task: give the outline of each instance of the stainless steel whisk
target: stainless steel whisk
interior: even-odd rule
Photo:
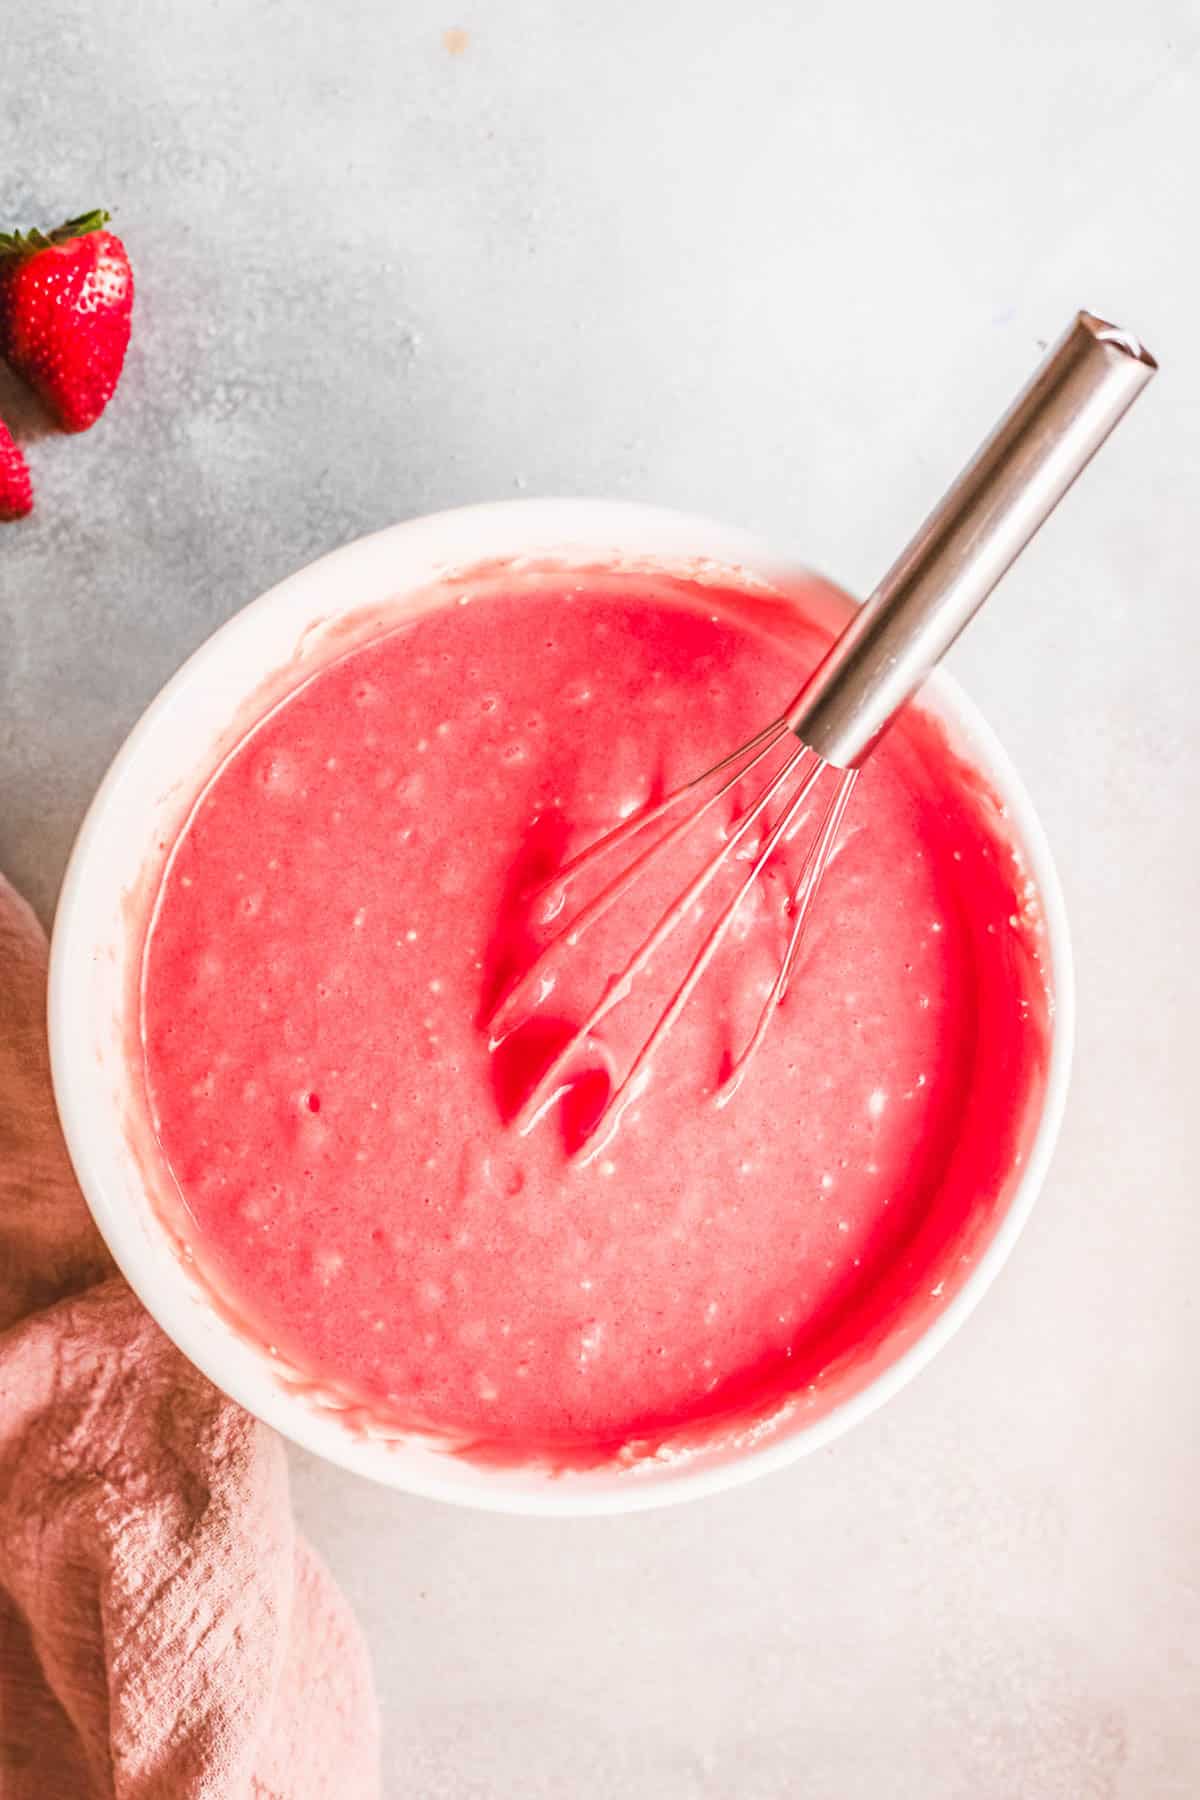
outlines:
[[[493,1051],[529,1020],[558,987],[556,965],[678,843],[758,769],[764,783],[737,816],[723,843],[659,917],[537,1080],[516,1118],[526,1132],[566,1093],[587,1043],[703,897],[731,858],[745,857],[750,867],[696,949],[686,973],[589,1127],[578,1154],[588,1161],[610,1140],[627,1108],[646,1090],[654,1057],[715,956],[756,882],[793,831],[826,771],[829,791],[787,904],[790,928],[782,960],[755,1027],[717,1092],[721,1104],[735,1093],[789,986],[818,887],[834,848],[859,769],[907,701],[965,627],[1151,377],[1157,363],[1134,336],[1087,313],[1080,312],[976,455],[830,649],[785,713],[716,764],[605,835],[558,871],[543,895],[542,919],[560,918],[579,879],[628,845],[629,855],[595,896],[560,927],[497,1008],[488,1028]],[[665,829],[646,846],[638,843],[660,823]]]

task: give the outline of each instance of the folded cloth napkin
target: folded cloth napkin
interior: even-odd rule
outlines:
[[[213,1388],[162,1335],[113,1268],[75,1184],[53,1109],[44,1026],[45,938],[27,907],[0,877],[0,1800],[370,1800],[379,1793],[377,1715],[366,1649],[344,1601],[292,1522],[281,1440]]]

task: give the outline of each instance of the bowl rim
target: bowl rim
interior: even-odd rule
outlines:
[[[1040,1112],[1024,1164],[992,1235],[955,1296],[884,1369],[810,1425],[802,1422],[713,1464],[605,1472],[599,1483],[581,1485],[535,1468],[491,1482],[450,1453],[434,1459],[445,1468],[407,1470],[403,1451],[328,1424],[307,1401],[275,1379],[262,1354],[212,1309],[202,1331],[195,1316],[163,1299],[146,1255],[140,1220],[109,1191],[94,1155],[96,1060],[80,1021],[79,1000],[96,953],[90,892],[123,777],[141,756],[180,694],[244,633],[249,618],[320,596],[327,616],[356,611],[364,602],[344,600],[355,576],[381,569],[399,544],[442,544],[441,566],[467,568],[479,560],[479,546],[499,540],[501,556],[551,557],[558,553],[645,557],[710,560],[783,582],[813,577],[810,569],[758,536],[698,515],[638,503],[597,499],[522,498],[421,515],[352,541],[301,568],[234,613],[184,661],[142,713],[115,754],[78,830],[58,900],[50,951],[48,1009],[51,1072],[64,1136],[86,1203],[118,1267],[161,1328],[218,1388],[298,1445],[323,1459],[406,1493],[495,1512],[562,1517],[637,1511],[718,1493],[789,1465],[831,1442],[885,1404],[924,1368],[962,1325],[1003,1267],[1032,1211],[1050,1162],[1064,1110],[1074,1043],[1075,987],[1065,903],[1046,837],[1025,786],[1002,744],[954,678],[941,668],[928,678],[922,693],[965,743],[1003,801],[1039,894],[1055,997]]]

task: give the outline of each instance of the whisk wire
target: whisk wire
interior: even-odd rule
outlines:
[[[637,1053],[624,1078],[614,1088],[578,1154],[578,1161],[589,1162],[604,1149],[618,1128],[625,1110],[637,1099],[649,1081],[654,1054],[675,1023],[717,953],[741,907],[802,808],[826,766],[817,758],[767,837],[750,870],[697,951],[684,978]],[[791,757],[782,774],[787,775],[809,752],[803,747]],[[762,796],[754,811],[759,812],[772,796],[770,790]]]
[[[566,943],[572,946],[627,893],[645,867],[688,833],[789,735],[784,721],[779,719],[709,770],[682,785],[648,811],[623,822],[565,864],[546,887],[555,894],[607,852],[643,832],[716,775],[750,755],[707,799],[642,851],[545,944],[528,970],[498,1005],[487,1026],[492,1051],[553,992],[555,984],[547,972],[556,950]],[[709,880],[719,869],[762,808],[744,821],[710,868]],[[797,744],[764,800],[764,805],[803,753],[803,747]],[[566,895],[554,907],[560,911]]]
[[[649,808],[639,811],[610,830],[563,865],[550,885],[554,886],[573,878],[624,842],[656,823],[716,776],[749,755],[750,760],[715,791],[709,799],[676,830],[688,829],[724,797],[789,734],[786,718],[780,717],[719,761],[673,790]],[[672,838],[659,839],[656,848],[664,847]]]
[[[517,1128],[525,1135],[561,1093],[560,1081],[592,1032],[627,995],[634,983],[669,935],[703,895],[784,784],[811,753],[798,741],[781,768],[768,782],[721,847],[663,913],[654,928],[609,983],[603,995],[544,1071],[517,1115]],[[720,938],[725,934],[731,919],[823,769],[818,758],[814,767],[768,837],[767,843],[736,897],[719,922]],[[662,1040],[661,1018],[629,1073],[643,1067],[646,1048]],[[596,1126],[609,1114],[618,1094],[627,1092],[629,1076],[611,1096]],[[655,857],[666,844],[665,838],[644,854]],[[685,1001],[703,969],[692,980],[690,971]],[[681,1008],[671,1003],[669,1024]],[[575,939],[574,925],[560,935]],[[636,862],[626,874],[631,879],[637,868]],[[684,823],[690,826],[700,812]]]
[[[852,769],[844,771],[826,807],[819,833],[811,847],[789,901],[789,910],[793,919],[791,934],[779,971],[765,1002],[751,1037],[731,1067],[717,1095],[717,1105],[724,1106],[733,1098],[741,1084],[750,1063],[766,1035],[773,1016],[784,998],[806,929],[813,900],[832,855],[839,830],[859,771]]]

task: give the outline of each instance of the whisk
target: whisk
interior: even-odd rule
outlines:
[[[647,1090],[656,1056],[765,871],[795,831],[822,783],[826,795],[786,905],[787,942],[755,1026],[716,1090],[719,1105],[735,1094],[795,975],[809,919],[862,765],[924,678],[947,651],[1157,369],[1156,361],[1131,334],[1082,311],[1046,357],[1030,382],[828,652],[785,712],[733,752],[609,832],[562,867],[539,895],[541,920],[555,923],[554,934],[497,1007],[487,1027],[493,1052],[527,1023],[558,989],[563,966],[589,931],[621,902],[629,901],[670,852],[719,808],[733,806],[744,782],[757,771],[762,785],[739,809],[719,848],[648,927],[580,1023],[537,1078],[515,1118],[526,1133],[568,1092],[594,1034],[689,918],[701,916],[704,897],[733,859],[750,864],[693,953],[686,972],[587,1128],[575,1154],[587,1162],[609,1142],[626,1110]],[[613,870],[593,897],[571,914],[571,895],[608,862]]]

